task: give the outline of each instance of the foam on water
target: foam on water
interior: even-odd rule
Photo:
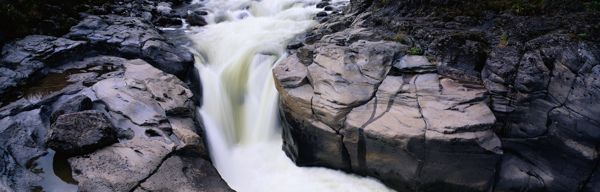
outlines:
[[[204,2],[205,10],[209,13],[206,18],[209,25],[200,28],[192,26],[189,37],[196,43],[193,52],[197,53],[195,65],[200,74],[203,87],[203,106],[198,109],[206,128],[208,145],[215,167],[233,189],[241,192],[264,191],[392,191],[376,180],[357,176],[339,171],[323,168],[299,168],[283,153],[277,110],[278,94],[275,88],[271,68],[287,57],[285,46],[290,39],[317,24],[312,18],[319,10],[314,5],[318,0],[214,0]],[[347,0],[334,0],[333,3],[348,2]]]

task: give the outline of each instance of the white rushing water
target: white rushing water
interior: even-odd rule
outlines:
[[[271,69],[285,58],[285,45],[290,39],[316,24],[311,18],[322,9],[317,9],[314,4],[319,0],[208,0],[203,2],[208,13],[206,18],[209,25],[199,28],[191,27],[189,36],[196,44],[194,48],[197,54],[195,67],[199,70],[203,87],[203,107],[197,110],[205,122],[208,145],[214,165],[232,188],[240,192],[271,191],[392,191],[375,179],[360,177],[339,171],[322,168],[299,168],[281,150],[282,142],[278,123],[277,110],[278,94],[274,86]],[[349,0],[332,0],[333,3],[347,3]]]

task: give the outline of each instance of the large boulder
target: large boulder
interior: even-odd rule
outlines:
[[[302,166],[323,166],[378,178],[388,185],[400,191],[434,191],[443,189],[484,191],[492,187],[495,176],[495,169],[502,156],[501,144],[492,127],[497,119],[484,101],[487,97],[485,88],[480,85],[466,84],[438,75],[436,65],[431,63],[423,56],[398,57],[407,50],[407,46],[387,41],[368,41],[377,39],[369,36],[350,33],[346,31],[325,36],[321,42],[313,45],[312,58],[301,49],[273,69],[276,87],[282,97],[280,105],[284,140],[283,149],[296,164]],[[362,30],[355,30],[363,34]]]
[[[84,111],[61,115],[52,126],[52,127],[48,133],[46,146],[58,152],[68,155],[80,155],[89,153],[95,151],[100,148],[110,145],[117,142],[117,133],[114,127],[110,123],[107,118],[103,113],[92,110]]]

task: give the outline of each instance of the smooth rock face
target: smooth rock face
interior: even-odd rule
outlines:
[[[58,152],[69,155],[81,155],[95,151],[100,148],[110,145],[117,142],[117,133],[114,127],[110,123],[107,118],[103,113],[92,110],[85,111],[61,115],[53,125],[48,134],[46,146]]]
[[[388,73],[395,55],[400,51],[400,44],[389,42],[372,42],[361,40],[350,45],[349,48],[336,45],[324,45],[315,49],[316,54],[312,65],[308,66],[308,79],[314,90],[314,96],[312,102],[314,112],[316,117],[325,124],[337,130],[342,126],[345,116],[352,107],[359,105],[369,100],[373,95],[378,85]]]
[[[201,158],[197,158],[176,156],[172,156],[165,160],[159,169],[153,175],[140,185],[140,189],[147,191],[204,191],[225,192],[229,192],[233,191],[219,175],[214,167],[207,161]]]
[[[305,51],[297,51],[301,56],[293,55],[272,70],[276,86],[281,95],[281,116],[283,124],[284,151],[299,166],[323,166],[378,178],[393,188],[403,191],[433,191],[447,189],[487,190],[494,182],[495,168],[502,155],[501,143],[491,127],[497,119],[484,101],[487,97],[484,86],[463,85],[454,80],[440,77],[435,64],[430,63],[424,56],[411,56],[399,57],[407,48],[400,44],[383,41],[367,41],[372,37],[357,29],[356,33],[342,32],[325,36],[321,42],[314,45],[313,58],[306,58]],[[306,67],[306,61],[313,61]]]
[[[35,158],[45,155],[47,153],[44,149],[44,145],[46,141],[45,136],[47,133],[49,125],[45,119],[49,116],[49,110],[45,108],[22,112],[17,115],[7,117],[0,119],[0,147],[7,151],[21,167],[24,167]]]

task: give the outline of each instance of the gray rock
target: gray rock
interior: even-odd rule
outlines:
[[[46,146],[56,151],[70,156],[86,154],[117,142],[117,133],[114,127],[110,123],[107,118],[103,113],[93,110],[87,110],[89,111],[84,111],[60,115],[48,133]]]
[[[33,173],[28,170],[23,166],[17,163],[10,154],[10,153],[4,150],[3,147],[0,147],[0,191],[9,191],[22,192],[31,191],[30,187],[36,182],[42,179],[41,177]]]
[[[203,16],[208,14],[204,11],[195,10],[197,11],[193,11],[189,12],[187,18],[190,25],[197,26],[203,26],[208,24],[204,18]]]
[[[167,43],[163,41],[157,41],[151,40],[146,42],[145,42],[141,50],[142,57],[143,57],[156,67],[168,73],[175,75],[180,78],[185,78],[187,71],[191,66],[194,60],[194,59],[191,53],[185,49],[176,48],[174,45]]]
[[[8,117],[0,118],[0,148],[2,148],[8,152],[20,166],[24,167],[35,158],[45,155],[47,153],[44,148],[44,145],[46,141],[45,136],[47,134],[49,126],[47,122],[47,119],[49,115],[49,109],[45,108],[22,112]]]
[[[427,58],[423,56],[409,56],[407,55],[395,62],[393,66],[397,69],[402,73],[433,73],[437,72],[437,68],[435,64],[429,62]]]
[[[51,116],[50,121],[51,124],[55,122],[58,117],[64,114],[67,114],[86,110],[90,110],[92,107],[92,102],[90,98],[84,95],[79,95],[70,99],[64,103],[65,104],[59,107],[60,108],[55,109]]]
[[[163,162],[159,169],[150,177],[140,185],[141,190],[152,191],[205,191],[224,192],[233,191],[221,177],[215,168],[207,161],[201,158],[175,156],[171,156]]]
[[[310,83],[314,88],[314,95],[312,103],[315,116],[321,121],[334,129],[338,130],[343,123],[344,117],[352,107],[362,104],[372,98],[376,88],[387,74],[391,67],[393,59],[399,51],[402,46],[398,43],[386,42],[370,42],[362,40],[352,44],[349,48],[333,45],[324,45],[315,49],[316,54],[313,64],[308,67],[308,79]]]
[[[193,64],[193,56],[185,49],[176,47],[168,42],[149,21],[135,17],[124,17],[113,15],[105,15],[101,16],[90,16],[75,26],[71,28],[71,32],[64,36],[73,39],[90,41],[92,45],[96,46],[97,50],[104,54],[120,56],[131,59],[136,58],[143,58],[156,67],[166,72],[173,74],[184,80],[188,69]]]
[[[173,151],[176,146],[174,143],[168,144],[164,140],[146,139],[137,136],[130,140],[124,143],[119,143],[106,147],[91,154],[83,156],[73,157],[68,160],[73,172],[73,177],[78,183],[79,191],[132,191],[143,180],[151,175],[160,165],[169,153]]]
[[[31,81],[36,80],[44,76],[47,72],[46,67],[55,67],[63,64],[69,61],[80,59],[90,50],[87,42],[81,41],[75,41],[63,38],[58,38],[49,36],[35,35],[30,35],[23,39],[6,44],[3,48],[2,53],[0,73],[0,93],[6,97],[0,98],[0,102],[5,99],[15,94],[15,89]]]
[[[160,106],[156,100],[152,99],[152,94],[148,93],[145,86],[142,81],[128,78],[111,78],[98,82],[92,87],[95,92],[97,97],[103,102],[105,103],[110,110],[118,112],[126,116],[138,125],[157,125],[161,121],[166,120],[166,113]]]

